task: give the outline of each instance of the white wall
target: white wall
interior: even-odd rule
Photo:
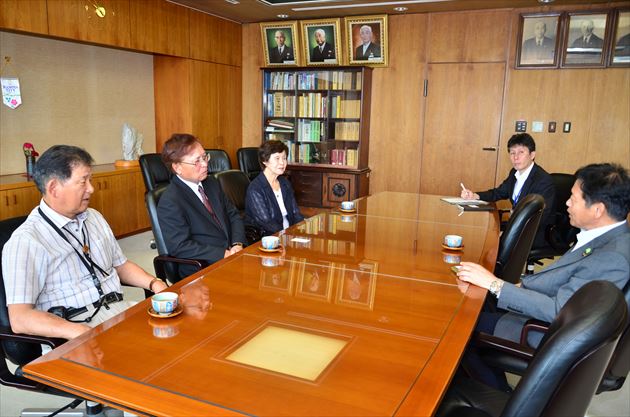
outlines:
[[[110,163],[122,158],[121,133],[123,123],[127,122],[144,135],[143,152],[155,152],[155,124],[153,78],[153,59],[151,55],[4,32],[0,32],[0,57],[2,68],[1,77],[19,77],[23,105],[14,110],[0,104],[0,175],[19,173],[26,171],[22,148],[23,142],[31,142],[40,154],[54,144],[70,144],[84,147],[94,157],[96,164]],[[4,56],[12,58],[10,64],[5,65]]]

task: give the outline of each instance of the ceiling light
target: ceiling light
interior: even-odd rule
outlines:
[[[397,4],[408,4],[429,3],[448,2],[456,0],[395,0],[393,1],[386,1],[371,3],[363,3],[359,2],[350,4],[334,5],[317,6],[307,7],[296,7],[291,9],[294,11],[306,11],[315,10],[338,9],[358,8],[362,8],[384,6],[393,6]]]
[[[283,19],[285,19],[289,17],[289,15],[287,14],[278,14],[277,17]]]
[[[408,10],[408,8],[403,6],[398,6],[400,7],[394,7],[393,10],[399,12],[403,12]]]

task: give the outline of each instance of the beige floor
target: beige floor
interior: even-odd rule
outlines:
[[[21,390],[0,386],[0,417],[16,417],[20,415],[20,411],[25,408],[47,408],[56,409],[70,402],[68,399],[26,392]],[[614,392],[606,393],[595,396],[588,411],[587,416],[592,417],[615,417],[630,416],[630,383],[626,383],[622,389]],[[120,240],[121,247],[128,258],[137,263],[146,270],[153,273],[152,260],[156,252],[150,249],[149,244],[152,234],[147,232]],[[142,299],[144,293],[136,288],[125,293],[127,299]],[[512,378],[510,382],[516,382],[517,379]]]

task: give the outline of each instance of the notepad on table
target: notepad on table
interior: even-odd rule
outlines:
[[[489,203],[488,202],[480,200],[472,199],[465,199],[457,197],[442,197],[441,200],[446,202],[450,204],[465,206],[468,205],[486,205]]]

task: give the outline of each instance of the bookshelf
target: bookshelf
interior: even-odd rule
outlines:
[[[372,69],[363,67],[338,67],[329,69],[314,68],[278,69],[263,69],[263,140],[280,140],[286,143],[289,149],[287,174],[291,181],[299,204],[304,206],[327,207],[337,206],[339,202],[367,195],[369,190],[369,170],[368,163],[370,102]]]

